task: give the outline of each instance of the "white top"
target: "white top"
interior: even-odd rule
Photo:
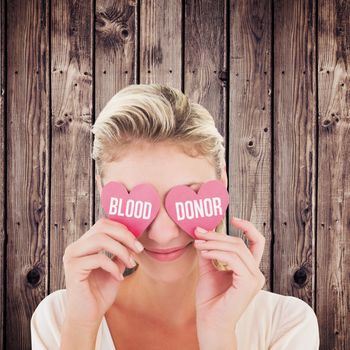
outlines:
[[[319,331],[317,319],[313,310],[307,303],[300,299],[292,296],[286,296],[264,290],[260,290],[247,307],[236,325],[236,334],[238,350],[254,349],[287,350],[303,349],[314,350],[319,349]],[[52,350],[60,349],[60,331],[65,315],[65,303],[66,289],[61,289],[50,294],[41,301],[35,310],[31,318],[31,339],[32,349],[37,350],[47,349]],[[116,350],[105,317],[103,317],[97,336],[95,350]]]

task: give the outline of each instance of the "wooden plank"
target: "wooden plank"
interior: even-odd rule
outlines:
[[[272,184],[271,175],[271,143],[272,137],[271,114],[271,59],[271,6],[270,1],[242,1],[231,1],[230,18],[230,75],[229,134],[229,166],[231,200],[230,205],[230,218],[234,215],[252,222],[265,238],[265,248],[260,267],[267,280],[263,289],[272,290],[271,269],[272,238],[271,227],[271,188]],[[238,235],[248,242],[243,233],[238,231]],[[231,233],[238,230],[230,228]]]
[[[181,89],[181,85],[182,81],[181,76],[182,59],[181,50],[181,34],[182,36],[181,21],[182,17],[181,10],[181,1],[169,1],[163,0],[159,1],[145,0],[140,2],[140,41],[139,82],[148,84],[153,83],[167,84],[176,88]]]
[[[212,0],[203,2],[195,0],[197,1],[185,1],[184,16],[184,83],[184,91],[191,101],[198,103],[208,110],[214,119],[216,128],[224,138],[224,146],[227,147],[227,114],[228,110],[227,101],[228,97],[227,36],[228,32],[227,13],[227,1],[216,1]],[[220,231],[228,233],[228,213],[225,216],[224,226],[220,227]],[[229,169],[226,153],[225,158],[228,181],[228,190],[230,182]]]
[[[273,184],[274,195],[273,206],[274,213],[273,230],[275,238],[274,243],[274,253],[273,292],[298,297],[314,307],[315,249],[315,199],[316,111],[315,67],[316,63],[315,54],[315,3],[300,0],[274,2],[274,94],[273,111],[274,115],[273,146],[274,179]]]
[[[212,0],[204,2],[196,1],[185,1],[184,21],[185,25],[184,30],[185,34],[184,41],[184,89],[186,94],[191,100],[204,106],[214,118],[217,129],[225,139],[226,144],[227,100],[227,18],[226,19],[227,8],[226,1],[216,1]]]
[[[50,258],[51,269],[50,284],[50,292],[58,289],[65,288],[65,279],[62,259],[66,246],[86,232],[92,223],[93,194],[91,153],[92,136],[90,132],[92,116],[92,93],[93,71],[92,67],[93,17],[93,1],[89,1],[53,0],[51,4],[51,71],[52,93],[52,118],[51,183]]]
[[[6,216],[5,208],[6,209],[5,189],[6,183],[5,184],[6,164],[6,145],[5,143],[6,127],[5,103],[6,99],[5,75],[6,69],[5,55],[6,45],[6,30],[5,21],[6,17],[5,8],[5,0],[1,0],[0,5],[0,81],[0,155],[0,263],[1,267],[0,274],[0,280],[2,283],[5,279],[4,268],[6,265]],[[3,340],[4,340],[5,314],[5,295],[6,291],[5,284],[1,283],[0,288],[0,349],[4,348]]]
[[[49,119],[48,24],[48,8],[45,1],[15,1],[7,1],[7,96],[7,162],[6,181],[7,185],[6,226],[7,235],[6,286],[6,331],[4,349],[26,349],[30,343],[30,331],[29,322],[35,307],[45,296],[47,291],[47,268],[48,264],[46,251],[48,198],[48,123]]]
[[[350,42],[350,2],[335,0],[330,1],[320,0],[318,7],[318,104],[319,108],[318,121],[319,138],[318,161],[318,198],[317,227],[317,313],[320,325],[321,349],[345,349],[349,347],[350,341],[350,333],[349,329],[350,319],[349,307],[350,297],[349,283],[350,267],[350,168],[349,160],[350,148]]]
[[[136,47],[137,37],[137,3],[132,1],[124,0],[117,2],[113,0],[96,0],[96,15],[95,76],[95,114],[96,119],[104,106],[119,90],[130,84],[136,83],[136,78],[137,70],[136,63],[137,51]],[[105,216],[101,206],[99,192],[96,184],[95,191],[95,213],[96,221],[100,218]]]

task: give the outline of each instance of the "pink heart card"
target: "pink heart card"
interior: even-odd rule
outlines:
[[[119,222],[125,225],[134,235],[137,239],[141,235],[152,222],[157,215],[160,208],[160,200],[158,192],[153,185],[145,183],[144,184],[140,184],[131,189],[130,194],[123,184],[119,182],[112,181],[103,186],[101,193],[101,201],[102,207],[108,218]]]
[[[219,180],[213,180],[203,183],[197,193],[192,189],[185,185],[178,185],[169,190],[166,196],[165,205],[167,211],[172,220],[186,232],[194,238],[197,239],[194,231],[197,226],[199,226],[209,231],[214,230],[224,217],[229,203],[229,194],[223,182]]]

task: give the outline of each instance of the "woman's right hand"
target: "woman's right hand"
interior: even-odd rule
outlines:
[[[131,252],[140,253],[135,244],[137,240],[133,234],[129,231],[125,225],[107,218],[101,218],[84,234],[77,240],[67,246],[63,258],[67,294],[66,317],[70,321],[85,327],[97,327],[100,323],[105,313],[111,306],[116,298],[120,284],[123,279],[121,275],[125,270],[126,266],[130,268],[134,267],[130,260]],[[102,253],[103,249],[114,255],[112,259]]]

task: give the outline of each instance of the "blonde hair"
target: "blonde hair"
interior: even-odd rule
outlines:
[[[94,135],[93,150],[91,156],[95,161],[97,172],[102,179],[104,175],[104,165],[110,162],[115,161],[124,154],[129,145],[141,140],[153,143],[164,141],[172,141],[187,154],[194,157],[200,155],[208,158],[215,168],[217,180],[221,177],[222,168],[225,164],[225,156],[224,139],[215,126],[215,122],[209,111],[199,104],[191,101],[186,95],[176,88],[154,83],[152,84],[131,84],[117,92],[108,102],[101,111],[91,130]],[[225,217],[217,227],[215,231],[226,233]],[[221,268],[214,263],[215,268]]]

